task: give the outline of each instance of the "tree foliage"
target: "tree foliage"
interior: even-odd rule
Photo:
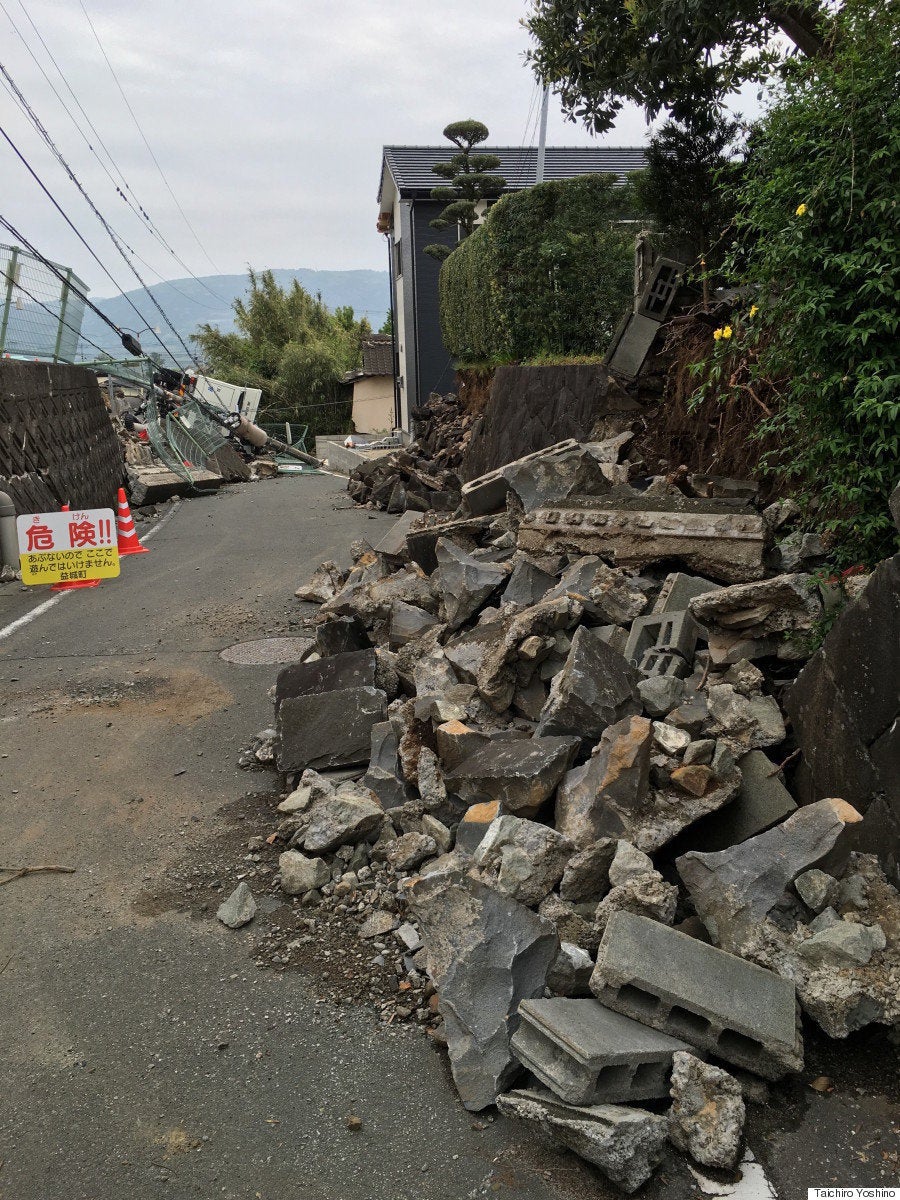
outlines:
[[[738,239],[728,267],[734,281],[745,286],[748,301],[718,333],[713,354],[699,369],[707,378],[696,399],[750,395],[760,408],[759,436],[777,438],[780,448],[768,457],[767,466],[789,484],[821,528],[835,537],[838,558],[872,563],[896,545],[887,501],[900,469],[900,247],[897,236],[896,180],[900,163],[900,107],[896,51],[900,38],[900,11],[877,0],[850,0],[838,16],[828,54],[793,63],[777,101],[756,130],[739,194]]]
[[[651,0],[535,0],[524,23],[535,41],[528,57],[539,77],[559,95],[565,113],[599,132],[610,128],[626,100],[639,104],[652,119],[665,110],[679,121],[692,121],[698,114],[716,111],[724,97],[745,82],[766,79],[782,56],[772,44],[772,35],[781,30],[809,55],[820,48],[826,0]]]
[[[617,222],[632,215],[633,193],[609,176],[591,175],[564,181],[551,181],[504,197],[491,208],[485,222],[451,254],[440,271],[441,324],[445,345],[459,360],[485,362],[516,362],[541,356],[599,355],[604,351],[619,318],[631,300],[633,268],[633,229]]]
[[[224,334],[209,324],[202,325],[194,336],[210,374],[225,380],[263,389],[260,416],[266,420],[297,421],[326,432],[341,431],[321,427],[339,421],[346,426],[349,419],[348,393],[341,377],[360,364],[360,342],[372,330],[367,320],[356,320],[352,307],[340,307],[332,314],[318,296],[313,297],[295,280],[288,290],[277,285],[271,271],[257,272],[249,270],[249,291],[244,299],[237,299],[233,305],[238,332]]]
[[[447,163],[436,163],[432,169],[434,173],[448,181],[448,185],[435,187],[430,194],[432,198],[448,202],[440,215],[429,223],[432,228],[439,230],[458,225],[466,238],[473,232],[478,218],[478,206],[480,202],[500,196],[507,184],[501,176],[490,173],[500,166],[501,160],[495,155],[474,152],[476,147],[488,139],[489,129],[473,118],[449,124],[442,133],[458,150]],[[424,247],[424,253],[443,261],[451,252],[451,247],[438,243]]]
[[[646,153],[646,168],[635,176],[635,186],[641,210],[652,218],[659,243],[689,264],[711,269],[721,264],[725,254],[725,235],[732,223],[735,187],[741,170],[737,157],[741,128],[738,122],[717,113],[705,119],[696,118],[689,124],[670,120],[651,138]]]

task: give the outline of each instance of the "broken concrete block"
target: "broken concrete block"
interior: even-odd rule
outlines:
[[[439,569],[439,580],[444,603],[447,625],[450,630],[457,629],[477,611],[487,599],[509,577],[506,569],[493,563],[478,559],[464,552],[454,543],[441,537],[436,544],[436,553]]]
[[[721,585],[698,576],[693,576],[680,572],[671,572],[666,578],[654,604],[652,611],[656,614],[685,611],[694,597],[718,590]]]
[[[559,952],[559,939],[552,925],[508,896],[456,871],[418,877],[407,891],[410,907],[422,928],[428,959],[428,972],[440,998],[453,1077],[466,1109],[477,1111],[492,1104],[519,1068],[508,1043],[518,1024],[517,1012],[521,1001],[542,994],[549,969]]]
[[[241,881],[227,899],[218,907],[216,915],[218,920],[231,929],[238,929],[249,923],[255,916],[257,908],[255,900],[246,882]]]
[[[654,721],[652,726],[653,730],[653,740],[667,755],[676,756],[683,753],[691,743],[691,737],[688,731],[664,721]]]
[[[585,556],[575,561],[564,571],[560,580],[547,595],[548,599],[569,596],[579,600],[593,620],[616,625],[627,625],[643,612],[647,604],[647,597],[639,590],[633,587],[623,571],[607,566],[598,556]]]
[[[618,911],[609,919],[590,986],[601,1003],[650,1026],[680,1038],[723,1059],[773,1080],[803,1067],[802,1044],[798,1027],[795,988],[791,981],[645,917]]]
[[[471,805],[466,811],[457,828],[456,837],[456,850],[470,855],[474,853],[490,826],[498,817],[500,805],[498,801],[488,801]]]
[[[530,739],[505,742],[491,741],[448,772],[446,786],[471,803],[487,800],[500,801],[505,812],[520,816],[534,816],[546,800],[553,794],[575,756],[579,742],[575,737],[534,737]]]
[[[487,735],[470,727],[460,720],[452,720],[439,725],[435,731],[438,758],[439,758],[446,772],[451,770],[488,742]]]
[[[733,1170],[738,1161],[746,1112],[739,1081],[720,1068],[703,1062],[689,1052],[677,1051],[674,1056],[671,1086],[672,1105],[668,1112],[669,1140],[701,1165]]]
[[[330,882],[331,876],[330,868],[322,858],[310,858],[293,850],[289,850],[279,855],[279,871],[282,891],[290,895],[297,896],[321,887]]]
[[[573,855],[566,865],[559,888],[560,896],[564,901],[575,903],[582,901],[599,901],[609,889],[609,868],[618,846],[618,839],[603,837]]]
[[[521,1090],[498,1096],[497,1107],[505,1115],[525,1121],[596,1166],[614,1183],[626,1193],[633,1192],[649,1179],[662,1157],[666,1134],[666,1119],[643,1110],[605,1104],[577,1107],[563,1104],[550,1095],[534,1091]]]
[[[734,953],[741,953],[746,937],[755,935],[758,925],[781,900],[787,888],[800,874],[814,866],[827,867],[837,864],[843,870],[852,847],[855,828],[862,818],[851,806],[840,800],[830,799],[800,809],[779,825],[738,845],[717,853],[689,852],[678,859],[675,865],[693,900],[696,910],[717,944]]]
[[[307,602],[318,603],[324,603],[334,597],[344,585],[345,575],[333,561],[329,560],[321,564],[315,571],[307,584],[299,587],[295,592],[296,597]]]
[[[611,886],[616,887],[643,875],[656,873],[651,859],[628,842],[620,839],[616,844],[616,850],[608,871],[608,876]]]
[[[578,444],[568,447],[562,443],[505,465],[502,472],[512,491],[516,493],[526,514],[541,505],[557,503],[574,496],[597,495],[610,491],[610,485],[597,458],[584,446]]]
[[[374,552],[378,559],[381,574],[386,574],[396,569],[408,560],[407,535],[420,516],[417,512],[407,511],[393,524],[374,547]]]
[[[603,500],[538,508],[522,517],[517,539],[518,548],[533,553],[562,550],[599,555],[621,567],[641,567],[654,562],[677,559],[693,569],[722,583],[736,583],[759,579],[763,574],[767,531],[760,517],[752,512],[721,511],[721,502],[682,499],[672,502],[679,507],[669,511],[654,508],[639,496],[633,502],[647,507],[614,506]]]
[[[649,791],[649,780],[652,725],[646,718],[633,716],[606,728],[594,753],[588,762],[568,773],[559,788],[556,803],[555,827],[581,849],[605,836],[616,836],[626,829],[627,815],[642,808]]]
[[[804,658],[809,656],[802,643],[822,614],[822,602],[812,577],[804,574],[784,574],[769,579],[736,585],[696,597],[690,601],[690,611],[696,621],[707,631],[748,640],[765,640],[774,637],[777,657],[791,659]]]
[[[613,914],[619,912],[635,913],[670,926],[674,922],[678,899],[678,888],[667,883],[658,872],[652,870],[612,887],[599,903],[594,916],[594,924],[601,936]]]
[[[536,907],[559,883],[567,861],[574,851],[572,843],[553,828],[514,816],[502,816],[493,822],[474,853],[474,862],[480,868],[496,875],[497,887],[523,904]]]
[[[674,1053],[688,1049],[687,1044],[604,1007],[594,999],[549,998],[523,1001],[519,1010],[520,1024],[510,1044],[518,1060],[558,1097],[570,1105],[631,1102],[667,1097]]]
[[[885,948],[886,938],[883,929],[878,924],[869,926],[851,920],[841,920],[816,933],[798,947],[798,953],[806,960],[817,965],[825,964],[839,966],[850,964],[867,965],[874,953]]]
[[[640,700],[637,688],[638,675],[622,656],[608,646],[587,627],[581,625],[576,629],[565,667],[553,678],[549,697],[536,731],[538,735],[576,733],[585,745],[596,742],[607,727],[640,712]]]
[[[303,846],[309,853],[319,853],[336,849],[345,844],[353,845],[364,840],[381,826],[384,818],[384,811],[377,798],[369,789],[358,783],[344,782],[338,786],[333,795],[314,802],[309,811],[309,823],[303,838]]]
[[[590,997],[589,981],[594,967],[593,959],[584,949],[571,943],[562,942],[559,953],[550,969],[547,979],[547,987],[554,995],[568,997]]]
[[[602,934],[593,921],[596,907],[592,901],[576,904],[562,900],[556,893],[551,892],[539,906],[538,912],[555,926],[561,940],[580,946],[591,954],[595,954],[599,946]]]
[[[671,611],[639,617],[632,622],[623,656],[645,676],[672,676],[682,678],[689,675],[699,632],[699,627],[687,611]]]
[[[320,769],[349,766],[365,763],[369,757],[372,727],[384,720],[386,713],[386,694],[376,687],[351,687],[315,695],[302,695],[283,699],[277,711],[276,722],[276,765],[281,772],[301,771],[309,767]]]

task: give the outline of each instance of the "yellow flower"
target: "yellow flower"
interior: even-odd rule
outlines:
[[[718,328],[714,331],[713,336],[715,341],[719,341],[723,335],[723,330],[720,328]]]
[[[804,203],[800,203],[797,208],[795,215],[801,218],[807,211],[807,205]]]
[[[750,309],[748,315],[749,318],[753,318],[759,310],[757,305],[753,304]]]
[[[729,325],[727,325],[721,329],[721,335],[722,339],[726,340],[732,338],[732,327]]]

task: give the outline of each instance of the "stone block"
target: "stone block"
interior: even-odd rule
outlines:
[[[797,805],[778,776],[770,759],[761,750],[751,750],[740,759],[738,764],[741,774],[741,785],[735,800],[691,827],[690,848],[708,852],[724,850],[766,831],[796,811]]]
[[[578,445],[561,449],[559,445],[504,466],[503,473],[511,490],[517,495],[526,514],[540,506],[564,501],[575,496],[599,495],[609,491],[611,485],[601,464],[586,446]]]
[[[372,727],[386,718],[386,697],[384,692],[373,686],[345,688],[316,695],[300,695],[283,699],[276,714],[276,764],[279,771],[288,772],[349,766],[368,762]]]
[[[375,649],[363,649],[346,653],[337,654],[308,663],[297,663],[284,667],[276,677],[275,703],[276,714],[284,699],[320,694],[331,691],[376,686],[376,661]]]
[[[555,576],[544,570],[527,557],[522,556],[514,565],[507,585],[502,594],[503,604],[514,603],[522,607],[530,607],[540,602],[549,590],[555,586],[557,581]]]
[[[510,1044],[518,1060],[561,1099],[569,1104],[626,1103],[667,1097],[673,1053],[689,1049],[687,1044],[609,1009],[593,999],[552,998],[523,1001],[519,1009],[520,1025]]]
[[[472,805],[466,811],[457,827],[455,849],[466,854],[474,854],[491,825],[498,818],[500,806],[498,801],[488,801]]]
[[[527,817],[534,816],[545,801],[550,798],[574,759],[579,743],[577,738],[563,736],[535,737],[530,739],[505,742],[494,741],[478,750],[449,772],[446,779],[447,787],[469,802],[496,800],[502,805],[504,812]]]
[[[467,554],[454,543],[441,537],[436,544],[436,556],[439,567],[439,575],[448,628],[452,630],[456,629],[472,616],[509,576],[505,568]]]
[[[803,1060],[794,983],[789,980],[647,918],[620,911],[609,919],[590,986],[601,1003],[646,1025],[679,1038],[726,1061],[773,1080],[802,1068]]]
[[[637,686],[638,676],[629,663],[585,625],[576,629],[565,667],[553,678],[549,697],[536,731],[539,735],[556,734],[576,734],[584,745],[595,743],[608,726],[642,711]]]
[[[385,810],[397,807],[407,802],[412,795],[404,781],[400,770],[398,750],[399,742],[398,737],[389,720],[372,725],[370,736],[370,753],[369,766],[362,780],[363,784],[375,793]]]
[[[407,535],[420,514],[414,511],[407,511],[397,520],[374,547],[374,551],[377,556],[381,573],[385,574],[401,565],[409,559],[407,544]]]
[[[400,600],[394,600],[391,606],[389,637],[391,647],[395,649],[416,640],[430,629],[440,624],[437,617]]]

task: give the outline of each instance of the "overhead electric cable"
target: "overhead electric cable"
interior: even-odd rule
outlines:
[[[38,299],[11,275],[7,271],[2,271],[3,276],[11,286],[24,293],[30,300],[41,308],[62,325],[101,354],[109,357],[107,352],[81,333],[81,330],[75,327],[65,320],[51,308]]]
[[[116,280],[80,231],[28,162],[4,128],[0,125],[0,134],[6,141],[73,232],[116,289],[126,301],[138,317],[143,328],[148,326],[147,318],[136,306],[127,293],[124,293],[120,283]],[[160,343],[173,360],[180,366],[176,357],[160,339]],[[189,350],[187,352],[192,361]]]
[[[16,23],[5,4],[0,0],[0,8],[70,120],[108,178],[117,194],[139,221],[186,273],[219,303],[227,303],[227,299],[219,295],[201,278],[196,275],[165,238],[134,191],[78,97],[22,1],[17,0],[21,9],[64,84],[116,173],[121,181],[120,185],[61,95]],[[179,289],[151,266],[135,250],[134,255],[150,270],[186,299],[200,307],[211,307]]]
[[[118,237],[76,176],[52,139],[29,105],[4,66],[0,62],[0,73],[14,91],[41,136],[95,215],[112,241],[116,249],[143,288],[148,297],[188,356],[189,361],[194,361],[192,354],[159,302],[149,289],[125,251]],[[13,147],[19,153],[17,149],[4,131],[4,135]],[[19,154],[20,158],[25,161],[23,156]]]
[[[178,200],[141,126],[122,86],[82,0],[79,0],[79,4],[117,87],[148,152],[177,208],[201,250],[216,272],[222,274],[220,270],[205,248]]]

